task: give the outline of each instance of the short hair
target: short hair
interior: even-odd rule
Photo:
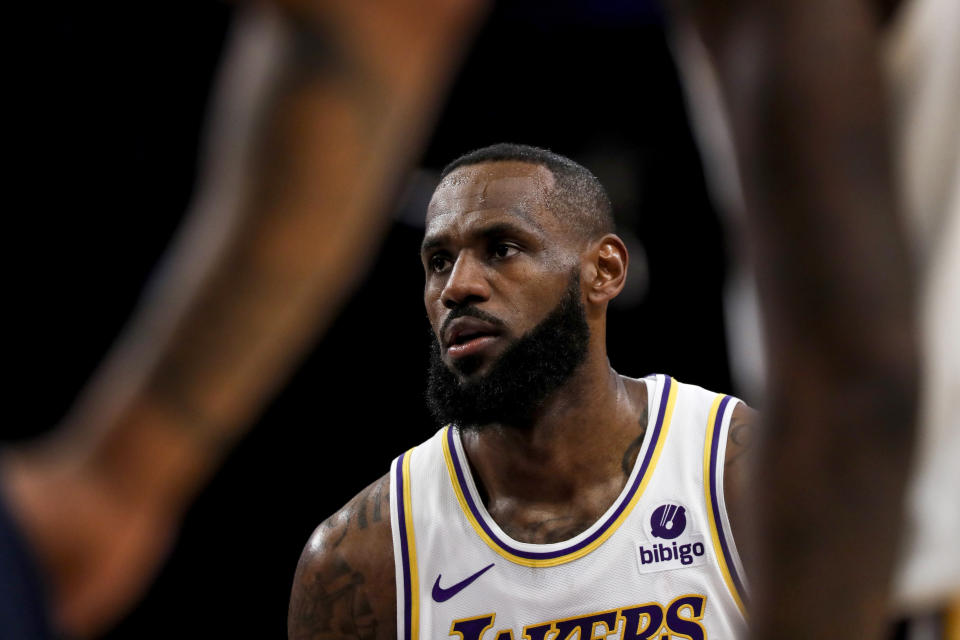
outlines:
[[[545,167],[554,175],[555,186],[546,196],[546,205],[557,217],[568,222],[583,236],[592,239],[614,231],[615,227],[610,199],[605,189],[596,177],[587,169],[571,159],[546,149],[521,144],[499,143],[468,152],[449,163],[441,173],[441,181],[458,168],[490,162],[512,161],[529,163]]]

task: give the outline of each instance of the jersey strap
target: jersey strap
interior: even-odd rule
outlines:
[[[398,640],[417,640],[419,633],[419,588],[415,536],[413,523],[412,500],[410,477],[410,458],[414,449],[410,449],[393,461],[391,472],[391,498],[394,502],[392,510],[392,520],[395,557],[400,558],[401,571],[397,571],[398,617]]]
[[[729,524],[725,517],[722,489],[723,468],[722,461],[724,456],[726,443],[726,434],[729,428],[730,416],[737,400],[728,395],[718,394],[712,404],[708,419],[704,450],[704,486],[711,538],[721,573],[733,598],[741,612],[746,619],[746,592]]]

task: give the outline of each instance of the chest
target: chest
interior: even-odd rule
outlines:
[[[562,543],[534,544],[517,541],[499,526],[481,504],[456,435],[446,430],[396,464],[394,477],[405,503],[396,509],[396,527],[406,535],[395,537],[395,553],[402,554],[398,572],[398,632],[400,638],[459,638],[465,640],[581,640],[655,638],[734,638],[744,625],[730,566],[737,564],[731,553],[732,540],[723,539],[724,515],[717,512],[718,500],[709,493],[718,485],[709,460],[715,455],[708,419],[721,430],[731,408],[721,401],[679,404],[679,389],[667,378],[658,385],[654,403],[658,411],[624,490],[596,522]]]

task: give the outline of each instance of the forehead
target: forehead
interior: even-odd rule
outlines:
[[[554,187],[554,175],[545,167],[524,162],[501,161],[460,167],[447,176],[436,189],[427,210],[426,221],[427,233],[468,218],[477,220],[498,217],[518,218],[539,229],[551,218],[545,205],[547,195]]]

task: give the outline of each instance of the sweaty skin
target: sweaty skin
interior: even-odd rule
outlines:
[[[609,367],[605,346],[606,304],[622,290],[628,260],[624,244],[612,233],[596,238],[581,238],[543,205],[554,178],[547,168],[522,162],[496,162],[460,167],[440,184],[429,206],[421,256],[425,271],[424,301],[431,325],[442,347],[447,346],[444,320],[454,307],[469,304],[501,321],[496,334],[475,349],[481,365],[468,376],[482,375],[512,341],[539,323],[559,301],[569,283],[571,270],[577,270],[590,334],[587,359],[547,401],[527,429],[495,424],[462,433],[464,448],[490,515],[509,536],[527,543],[549,543],[568,539],[585,530],[604,513],[623,489],[642,442],[648,419],[646,384],[621,376]],[[396,638],[396,601],[393,551],[389,517],[389,477],[385,475],[318,527],[306,545],[297,568],[290,604],[288,627],[291,640],[347,638],[368,640]],[[734,412],[726,458],[725,490],[735,530],[740,531],[743,455],[749,448],[752,411],[740,404]],[[443,347],[443,359],[449,365],[455,358]],[[596,425],[584,431],[581,424]]]

